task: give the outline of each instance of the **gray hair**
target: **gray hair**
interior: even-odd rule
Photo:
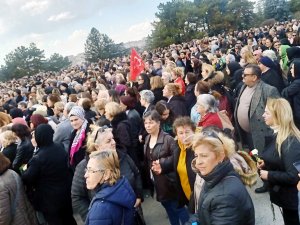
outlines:
[[[67,114],[69,114],[71,110],[75,105],[76,107],[76,103],[72,102],[69,102],[65,104],[64,108],[67,112]]]
[[[232,54],[228,54],[227,57],[229,58],[229,62],[234,62],[235,60],[235,56]]]
[[[152,91],[150,90],[142,90],[140,93],[141,98],[145,100],[146,102],[151,104],[152,103],[154,102],[155,97]]]
[[[203,106],[204,106],[204,107],[207,113],[208,112],[214,112],[212,113],[218,112],[218,102],[215,98],[215,97],[210,94],[200,94],[197,98],[197,104],[199,104]]]
[[[276,61],[277,59],[276,53],[272,50],[265,50],[264,52],[263,50],[262,56],[268,57],[269,58],[273,61]]]

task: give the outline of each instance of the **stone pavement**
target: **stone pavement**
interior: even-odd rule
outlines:
[[[257,184],[251,188],[247,188],[249,193],[252,198],[255,208],[256,225],[282,225],[283,223],[282,216],[278,206],[274,205],[276,221],[273,221],[273,216],[271,208],[271,204],[269,198],[269,193],[257,194],[254,193],[255,188],[259,187],[263,184],[260,179]],[[155,200],[150,197],[145,198],[143,205],[143,209],[146,222],[147,225],[168,225],[170,224],[168,220],[167,215],[163,207]]]

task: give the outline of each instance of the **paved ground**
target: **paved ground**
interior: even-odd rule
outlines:
[[[280,212],[278,207],[274,205],[276,221],[273,221],[273,217],[271,209],[271,205],[269,199],[269,193],[259,194],[255,194],[254,189],[262,185],[261,181],[258,181],[257,185],[251,188],[248,188],[248,192],[249,192],[252,198],[255,208],[256,225],[282,225],[283,223],[281,212]],[[146,198],[143,204],[143,209],[146,222],[147,225],[168,225],[170,224],[167,218],[164,208],[155,200],[150,197]]]

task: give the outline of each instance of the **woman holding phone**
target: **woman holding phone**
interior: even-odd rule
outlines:
[[[274,135],[266,139],[266,148],[261,154],[262,159],[258,164],[258,169],[260,169],[260,177],[269,183],[270,201],[282,208],[284,224],[287,225],[299,225],[298,208],[298,200],[297,196],[298,192],[296,186],[299,179],[297,170],[293,163],[300,161],[300,132],[295,125],[293,119],[293,115],[291,107],[287,100],[280,98],[278,99],[268,99],[263,117],[266,124],[274,130]]]

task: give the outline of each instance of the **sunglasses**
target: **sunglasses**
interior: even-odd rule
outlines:
[[[223,144],[225,144],[223,142],[215,132],[211,131],[204,131],[201,133],[205,136],[210,137],[217,139]]]
[[[105,126],[99,128],[96,133],[94,140],[95,143],[97,139],[98,138],[98,134],[101,133],[102,133],[109,129],[109,127],[105,125]]]

